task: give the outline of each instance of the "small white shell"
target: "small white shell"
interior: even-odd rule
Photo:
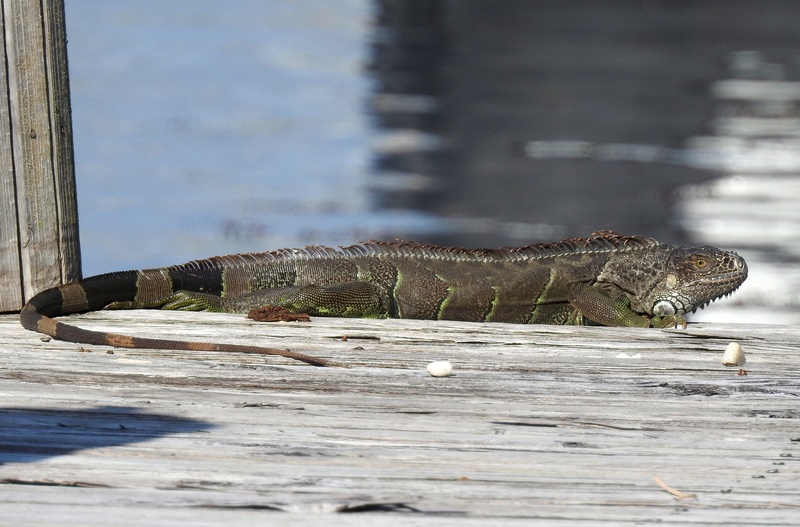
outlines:
[[[428,364],[427,366],[427,370],[432,376],[437,377],[444,377],[452,375],[452,364],[448,361],[436,361]]]
[[[746,362],[746,358],[741,345],[736,342],[731,342],[727,347],[723,356],[722,363],[724,366],[739,367],[743,366]]]

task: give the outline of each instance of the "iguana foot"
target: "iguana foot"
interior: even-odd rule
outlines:
[[[669,315],[662,317],[655,317],[650,320],[650,326],[654,328],[678,328],[679,326],[683,329],[686,329],[687,325],[686,318],[682,315]]]

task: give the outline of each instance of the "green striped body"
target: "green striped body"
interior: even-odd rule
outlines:
[[[290,270],[282,269],[277,273],[283,283],[275,283],[276,275],[270,265],[264,268],[265,273],[239,290],[227,289],[222,293],[228,301],[223,304],[227,311],[242,312],[263,305],[279,305],[314,315],[474,321],[482,322],[543,323],[569,324],[581,322],[580,315],[567,301],[568,284],[578,281],[591,281],[599,268],[597,260],[587,255],[571,255],[569,264],[557,268],[525,259],[495,258],[473,254],[459,254],[422,251],[416,256],[391,250],[367,256],[351,256],[327,260],[298,258],[293,260]],[[285,297],[307,291],[311,298],[297,303]],[[350,294],[357,285],[366,285],[355,298]],[[327,300],[318,298],[325,292],[330,293]],[[248,289],[262,292],[247,294]]]
[[[198,301],[179,308],[240,313],[265,305],[279,305],[314,315],[384,318],[440,319],[489,322],[581,324],[580,314],[566,302],[567,285],[579,281],[592,281],[601,267],[597,259],[586,254],[568,256],[569,264],[555,267],[522,259],[489,258],[472,254],[424,252],[419,256],[408,256],[391,250],[380,254],[356,256],[314,248],[270,261],[275,254],[226,256],[174,267],[117,273],[90,278],[53,290],[64,300],[59,309],[47,310],[52,316],[107,308],[160,308],[179,291],[201,293],[190,297]],[[312,293],[308,301],[291,304],[303,292]],[[359,285],[368,285],[354,301],[352,291]],[[331,294],[328,302],[317,298],[323,291]],[[338,297],[336,284],[344,285]]]

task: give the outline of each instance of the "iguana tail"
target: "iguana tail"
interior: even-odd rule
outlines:
[[[58,321],[51,317],[100,310],[113,302],[134,301],[137,289],[138,271],[127,271],[97,276],[73,282],[41,292],[33,297],[24,307],[20,313],[20,323],[27,329],[45,334],[59,340],[90,345],[108,345],[124,348],[231,352],[281,356],[301,361],[316,366],[339,367],[347,367],[345,364],[292,351],[256,346],[136,337],[113,333],[88,330]]]

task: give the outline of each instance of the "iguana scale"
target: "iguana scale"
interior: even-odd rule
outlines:
[[[654,327],[686,326],[685,314],[735,290],[747,278],[747,266],[739,255],[710,246],[672,246],[649,238],[604,231],[585,238],[571,238],[559,242],[498,249],[474,249],[452,248],[408,242],[367,242],[340,248],[319,246],[216,257],[163,268],[98,275],[47,290],[35,295],[20,312],[22,326],[65,341],[122,347],[246,352],[284,355],[318,365],[340,365],[334,362],[281,350],[260,347],[141,338],[86,330],[55,320],[51,317],[96,310],[150,308],[242,313],[261,306],[280,306],[289,312],[323,316],[459,320],[495,322]]]

